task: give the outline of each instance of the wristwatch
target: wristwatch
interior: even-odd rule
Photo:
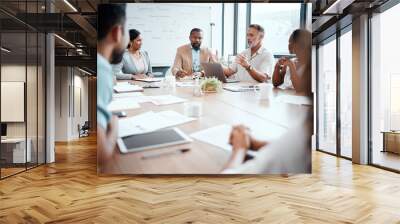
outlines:
[[[252,65],[250,65],[245,69],[249,72],[253,69]]]

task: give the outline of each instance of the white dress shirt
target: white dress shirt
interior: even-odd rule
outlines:
[[[267,75],[272,78],[272,74],[274,61],[273,55],[269,52],[263,47],[261,46],[256,53],[252,56],[251,55],[251,49],[249,48],[245,50],[240,54],[244,55],[247,58],[249,63],[252,67],[254,69]],[[229,66],[229,68],[236,72],[234,76],[236,80],[250,82],[254,83],[258,83],[258,81],[254,79],[253,78],[248,72],[247,70],[240,65],[235,62]]]

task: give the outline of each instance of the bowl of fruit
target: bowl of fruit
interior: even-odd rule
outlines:
[[[222,82],[216,78],[214,77],[210,78],[206,78],[202,81],[201,86],[202,91],[205,93],[211,93],[220,92],[222,89]]]

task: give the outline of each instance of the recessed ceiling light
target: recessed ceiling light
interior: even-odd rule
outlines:
[[[84,73],[90,76],[93,75],[87,71],[82,69],[78,67],[78,71],[79,70]]]
[[[68,5],[73,11],[78,12],[78,10],[69,2],[67,1],[69,0],[64,0],[64,3]]]
[[[75,45],[74,45],[65,39],[60,36],[56,34],[54,34],[54,36],[61,40],[63,42],[70,46],[70,47],[75,48]]]
[[[7,53],[10,53],[12,51],[4,47],[1,47],[1,49],[0,47],[1,51],[3,51]]]

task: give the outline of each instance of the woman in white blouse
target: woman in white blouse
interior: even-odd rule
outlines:
[[[150,59],[147,52],[142,50],[141,49],[143,39],[139,31],[134,29],[129,30],[130,42],[128,48],[125,52],[123,56],[122,62],[120,64],[114,65],[113,69],[117,80],[131,80],[137,78],[145,78],[151,76],[152,70]]]

